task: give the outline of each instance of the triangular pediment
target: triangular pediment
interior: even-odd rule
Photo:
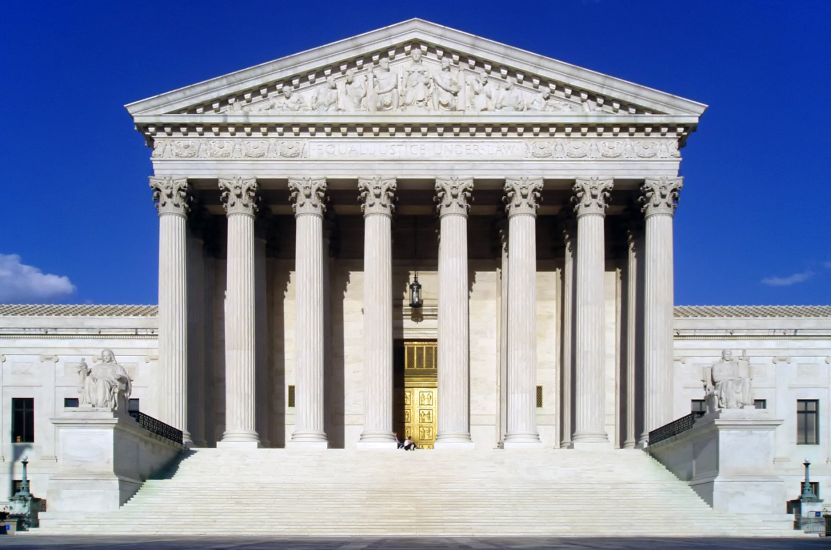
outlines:
[[[127,105],[135,119],[186,119],[191,115],[218,115],[235,118],[277,118],[307,116],[326,119],[344,115],[398,116],[402,115],[519,116],[527,114],[539,118],[562,116],[594,118],[608,116],[664,115],[697,118],[707,106],[689,100],[418,19],[414,19],[163,94]]]

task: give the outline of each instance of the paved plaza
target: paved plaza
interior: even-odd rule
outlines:
[[[244,550],[278,549],[283,550],[356,550],[372,549],[395,550],[434,548],[485,550],[509,549],[526,550],[549,548],[592,550],[597,549],[696,549],[703,550],[727,548],[738,550],[786,549],[791,550],[827,548],[827,539],[801,538],[797,539],[697,538],[472,538],[465,537],[453,538],[314,538],[292,539],[235,537],[231,538],[213,537],[191,538],[153,537],[72,537],[16,536],[0,539],[0,547],[25,549],[51,547],[70,550],[101,549],[133,549],[176,550],[195,548],[225,550],[237,549]]]

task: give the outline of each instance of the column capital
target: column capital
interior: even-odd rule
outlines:
[[[295,216],[307,215],[312,215],[323,216],[326,210],[326,196],[327,186],[326,179],[322,177],[291,177],[287,180],[290,192],[290,199]]]
[[[376,214],[391,216],[395,207],[394,202],[397,189],[396,179],[387,177],[377,176],[359,178],[358,188],[360,193],[361,209],[365,216]]]
[[[233,177],[219,177],[219,186],[221,193],[220,198],[227,215],[230,216],[236,214],[248,215],[253,217],[258,212],[258,197],[257,193],[258,187],[256,178],[248,177],[235,176]]]
[[[572,200],[577,217],[590,214],[594,214],[605,215],[613,185],[613,178],[591,177],[584,177],[582,178],[577,178],[573,187],[573,193]]]
[[[190,210],[191,206],[192,198],[187,178],[177,178],[169,176],[163,177],[149,177],[149,183],[153,196],[153,200],[160,215],[169,214],[186,216]]]
[[[461,215],[466,216],[469,210],[471,195],[473,188],[473,178],[469,177],[437,177],[435,183],[435,201],[437,204],[437,210],[440,217],[446,215]]]
[[[526,214],[535,215],[541,199],[541,193],[543,186],[543,179],[540,177],[515,177],[505,179],[504,190],[505,195],[503,201],[505,204],[507,214],[509,217],[520,214]]]
[[[641,194],[639,201],[641,205],[641,209],[645,217],[657,214],[673,215],[676,208],[680,192],[683,186],[683,177],[673,177],[663,176],[656,178],[646,178],[641,188]]]

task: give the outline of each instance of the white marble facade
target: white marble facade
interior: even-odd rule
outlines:
[[[4,434],[9,434],[10,397],[36,394],[36,442],[31,446],[35,490],[55,459],[48,418],[62,413],[62,398],[72,393],[73,363],[108,346],[131,372],[142,410],[182,430],[194,445],[342,448],[391,446],[394,345],[403,338],[439,341],[439,414],[437,447],[637,447],[651,430],[685,413],[697,395],[688,366],[711,362],[723,346],[756,353],[789,342],[764,368],[766,383],[754,386],[781,405],[782,416],[796,390],[781,390],[807,376],[825,401],[831,386],[824,377],[831,354],[829,312],[801,322],[802,313],[736,320],[738,333],[768,322],[748,345],[726,329],[710,339],[701,332],[734,322],[722,315],[673,318],[673,216],[681,189],[680,152],[706,106],[420,20],[412,20],[131,104],[127,108],[150,148],[153,171],[150,181],[160,222],[158,310],[135,315],[43,315],[44,310],[0,313]],[[425,295],[422,309],[410,309],[407,286],[417,271]],[[4,435],[1,455],[10,468],[23,449]],[[799,335],[775,335],[800,322]],[[826,437],[816,457],[830,459]],[[295,406],[288,407],[289,386],[294,388]],[[789,431],[776,442],[787,448]]]

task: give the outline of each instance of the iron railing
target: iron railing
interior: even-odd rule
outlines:
[[[183,432],[152,417],[136,410],[132,410],[128,413],[141,427],[154,434],[179,444],[183,445]]]
[[[684,432],[692,429],[696,419],[704,415],[704,411],[696,411],[677,419],[667,424],[649,432],[649,445],[654,444]]]

